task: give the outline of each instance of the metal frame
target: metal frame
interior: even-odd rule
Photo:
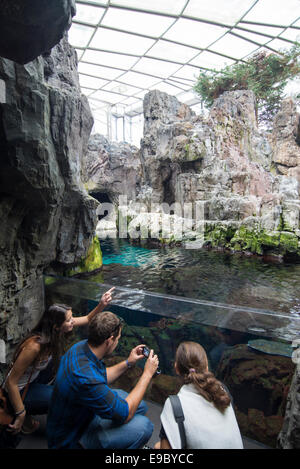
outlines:
[[[148,76],[157,79],[156,87],[164,83],[178,89],[178,93],[174,92],[175,96],[192,90],[194,81],[188,78],[180,77],[180,70],[186,66],[193,67],[195,72],[208,71],[217,71],[213,68],[197,66],[191,62],[198,58],[204,52],[217,55],[234,63],[244,61],[251,55],[262,48],[278,53],[269,43],[278,38],[289,45],[296,42],[281,36],[289,27],[300,32],[300,27],[295,24],[300,19],[299,15],[290,25],[282,25],[248,21],[244,18],[261,0],[253,0],[251,5],[233,25],[212,21],[183,14],[191,0],[186,0],[182,9],[178,15],[164,12],[132,7],[118,4],[118,1],[110,0],[106,3],[96,3],[86,0],[76,0],[77,4],[105,9],[96,25],[73,18],[73,23],[95,29],[85,47],[76,47],[77,51],[82,51],[83,59],[79,58],[79,63],[99,66],[120,72],[116,79],[108,79],[99,75],[80,72],[80,75],[95,78],[100,78],[107,82],[98,88],[88,87],[83,90],[87,90],[88,98],[100,104],[95,110],[101,110],[109,105],[110,115],[115,106],[124,105],[127,99],[132,97],[140,104],[143,98],[136,96],[140,93],[149,91],[153,86],[149,88],[126,83],[126,79],[122,79],[127,72],[131,71],[137,74]],[[154,36],[150,35],[104,25],[103,21],[110,8],[124,11],[155,15],[173,20],[160,36]],[[225,30],[218,38],[204,48],[181,41],[165,38],[166,33],[177,23],[180,18],[200,23],[221,27]],[[98,28],[123,33],[142,38],[150,39],[154,42],[142,55],[117,51],[107,48],[96,48],[90,46]],[[254,45],[252,52],[240,58],[218,52],[212,47],[227,35],[233,36]],[[162,40],[170,44],[185,46],[195,50],[195,54],[188,60],[184,61],[171,57],[167,60],[151,54],[151,48]],[[139,61],[144,58],[168,63],[179,66],[177,70],[166,77],[155,74],[133,70]],[[103,65],[84,60],[84,53],[89,50],[107,53],[116,54],[116,63],[111,65]],[[133,93],[118,92],[104,88],[111,83],[132,86],[140,90]],[[120,100],[114,103],[98,99],[92,96],[98,91],[104,91],[113,95],[120,95]],[[118,66],[118,55],[128,56],[135,59],[132,66],[128,68]],[[277,28],[281,30],[277,35],[252,30],[250,26]],[[266,42],[259,42],[244,35],[243,33],[250,33],[269,38]],[[124,115],[132,116],[136,112],[130,108],[124,111]],[[111,135],[111,123],[108,127],[107,133]],[[200,99],[195,97],[194,102],[201,103]]]

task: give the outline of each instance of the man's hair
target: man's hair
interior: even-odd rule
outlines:
[[[88,328],[88,343],[92,346],[96,347],[100,345],[107,339],[112,336],[116,338],[118,335],[122,326],[122,321],[113,313],[108,311],[104,311],[106,312],[99,313],[94,316],[89,323]]]

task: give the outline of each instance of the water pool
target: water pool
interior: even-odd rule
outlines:
[[[267,263],[260,258],[239,256],[235,254],[202,250],[190,250],[176,247],[172,248],[150,249],[133,246],[125,240],[101,240],[101,246],[103,254],[103,269],[101,273],[89,277],[90,281],[100,282],[149,291],[185,297],[284,312],[300,318],[300,263]]]

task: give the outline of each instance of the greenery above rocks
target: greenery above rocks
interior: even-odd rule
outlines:
[[[201,73],[196,84],[194,89],[201,97],[206,105],[210,108],[213,104],[214,100],[226,91],[247,90],[252,90],[256,96],[257,102],[257,108],[259,121],[268,124],[272,121],[275,115],[278,111],[284,94],[284,89],[288,81],[296,76],[300,74],[300,65],[299,61],[300,49],[300,44],[296,43],[291,49],[276,53],[272,53],[265,51],[256,53],[245,62],[241,62],[237,63],[232,66],[228,66],[219,72],[217,71]]]

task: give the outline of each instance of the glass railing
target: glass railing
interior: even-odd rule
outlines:
[[[300,316],[292,314],[211,302],[142,291],[116,286],[112,302],[107,309],[122,317],[125,322],[119,344],[108,364],[112,364],[128,356],[132,348],[141,343],[145,344],[159,355],[161,374],[155,378],[146,394],[146,398],[163,405],[167,396],[178,391],[180,384],[173,370],[175,351],[180,342],[189,340],[200,343],[206,351],[208,357],[210,370],[228,387],[232,395],[236,414],[242,434],[272,447],[276,447],[276,440],[283,422],[288,391],[295,368],[293,357],[293,341],[299,338],[300,328]],[[45,295],[47,305],[59,302],[68,304],[72,307],[74,314],[83,315],[95,307],[104,292],[113,286],[84,280],[62,277],[46,276],[45,281]],[[136,367],[119,379],[116,385],[130,391],[142,372],[140,367]],[[84,330],[74,337],[74,341],[84,337]]]

